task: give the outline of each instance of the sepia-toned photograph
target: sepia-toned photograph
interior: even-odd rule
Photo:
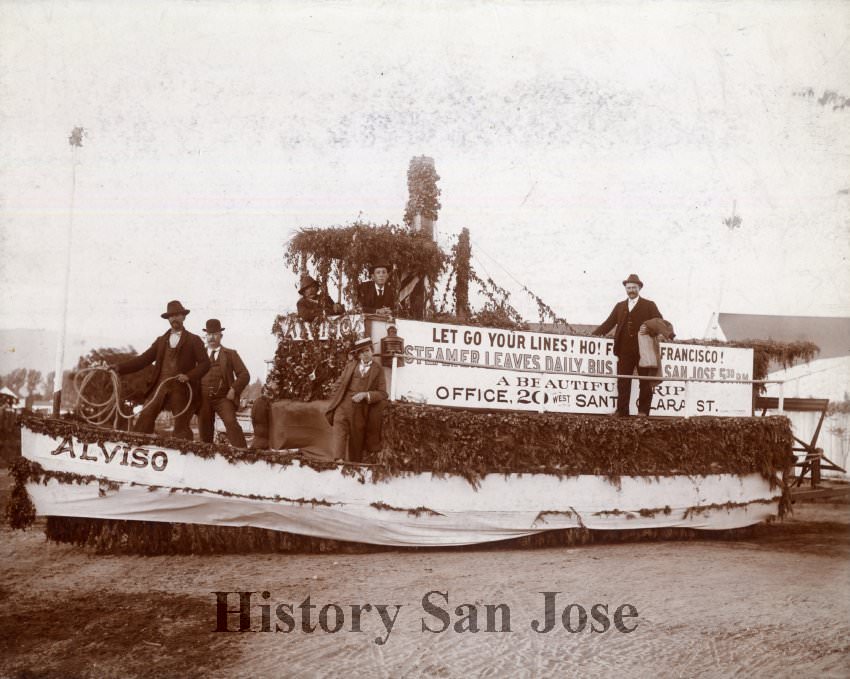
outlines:
[[[169,677],[847,677],[850,669],[850,3],[839,1],[462,0],[451,2],[153,0],[137,3],[0,0],[0,677],[15,679]]]

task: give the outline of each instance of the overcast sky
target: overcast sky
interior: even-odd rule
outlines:
[[[463,226],[471,229],[475,268],[514,290],[514,302],[533,321],[537,310],[516,284],[526,284],[571,322],[600,323],[623,293],[620,281],[633,271],[681,337],[702,336],[713,311],[832,316],[850,314],[850,106],[834,109],[850,92],[850,4],[843,2],[461,3],[153,2],[137,3],[83,2],[0,2],[0,244],[2,248],[0,328],[58,328],[61,313],[68,226],[73,223],[68,331],[143,348],[167,326],[158,316],[174,297],[192,310],[186,325],[195,332],[213,315],[226,325],[225,342],[240,350],[255,375],[274,349],[269,330],[275,314],[295,308],[295,278],[281,260],[287,239],[297,227],[339,225],[356,219],[400,223],[407,197],[406,170],[412,155],[434,157],[442,191],[438,230],[445,245]],[[83,147],[74,154],[67,138],[75,126],[84,127]],[[826,90],[839,96],[825,105],[818,102]],[[735,216],[742,222],[732,231],[722,222]]]

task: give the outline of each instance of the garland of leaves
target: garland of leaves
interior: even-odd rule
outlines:
[[[383,448],[368,460],[378,464],[373,473],[376,477],[428,471],[462,476],[475,485],[488,473],[520,473],[531,472],[570,476],[585,474],[606,476],[616,484],[621,476],[652,476],[760,473],[775,488],[794,463],[790,422],[784,417],[725,418],[703,417],[679,420],[664,420],[516,412],[484,412],[392,402],[384,411]]]
[[[404,227],[387,223],[381,226],[363,222],[356,222],[349,225],[326,228],[307,228],[299,230],[290,241],[284,256],[286,263],[296,275],[307,269],[317,280],[326,293],[330,272],[335,269],[345,282],[343,292],[349,307],[357,303],[357,287],[360,282],[369,278],[369,267],[379,260],[393,266],[396,286],[399,286],[398,274],[417,275],[428,280],[431,288],[438,279],[446,266],[446,257],[434,242],[420,234],[411,233]]]

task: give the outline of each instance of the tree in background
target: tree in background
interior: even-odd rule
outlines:
[[[26,382],[27,368],[18,368],[3,376],[2,381],[3,385],[13,391],[20,396],[22,391],[22,388]]]

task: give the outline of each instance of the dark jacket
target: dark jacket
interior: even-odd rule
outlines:
[[[184,328],[177,346],[177,368],[179,373],[187,375],[190,381],[195,399],[200,395],[200,381],[203,375],[209,370],[210,362],[203,343],[200,337],[188,331]],[[133,373],[155,362],[155,370],[150,384],[145,394],[145,398],[149,397],[155,389],[158,383],[162,364],[168,344],[171,331],[170,329],[154,341],[148,349],[138,356],[113,366],[116,372],[123,374]]]
[[[218,358],[221,369],[223,382],[226,390],[233,388],[235,392],[235,400],[237,407],[242,392],[249,382],[250,378],[249,372],[243,362],[237,351],[220,345]]]
[[[632,334],[629,333],[629,318],[628,299],[616,304],[608,318],[593,331],[593,335],[606,335],[616,326],[614,338],[614,354],[620,356],[625,352],[638,353],[638,342],[637,338],[641,325],[652,318],[663,318],[653,301],[640,297],[631,314],[631,324]]]
[[[320,294],[314,299],[302,295],[297,302],[297,313],[300,318],[307,322],[313,322],[316,318],[334,313],[334,303],[331,297],[327,294]],[[342,309],[339,313],[343,313]]]
[[[378,308],[387,307],[394,311],[396,307],[396,293],[390,281],[384,286],[382,295],[378,295],[374,281],[368,281],[358,285],[358,297],[361,309],[365,313],[374,314]]]
[[[373,405],[388,398],[385,374],[383,368],[377,360],[373,358],[367,377],[367,384],[369,396],[367,405]],[[344,398],[350,382],[359,363],[359,360],[352,360],[345,366],[330,403],[326,410],[326,417],[329,423],[333,426],[334,413]]]

